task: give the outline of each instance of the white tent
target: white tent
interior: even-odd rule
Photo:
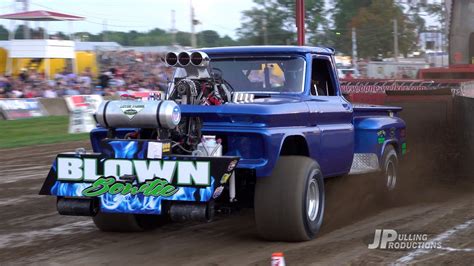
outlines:
[[[49,40],[46,29],[45,28],[44,39],[36,39],[14,40],[14,24],[12,30],[11,28],[8,44],[3,47],[8,50],[7,73],[12,73],[12,58],[45,58],[45,73],[48,78],[50,75],[50,59],[55,58],[62,58],[74,60],[74,71],[76,70],[75,57],[75,46],[73,41],[63,40]],[[38,10],[40,11],[30,11],[11,14],[1,15],[0,18],[12,20],[37,21],[74,21],[83,20],[83,17],[76,16],[50,11]]]

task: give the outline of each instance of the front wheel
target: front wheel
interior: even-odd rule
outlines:
[[[282,156],[278,161],[271,176],[257,180],[255,191],[255,218],[258,232],[260,236],[268,240],[283,241],[306,241],[314,238],[321,226],[323,220],[324,208],[324,183],[320,168],[317,162],[307,157],[299,156]]]

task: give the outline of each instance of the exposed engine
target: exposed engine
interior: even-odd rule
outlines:
[[[178,54],[171,52],[166,55],[165,60],[166,64],[173,67],[178,67],[185,71],[181,72],[182,78],[177,75],[169,92],[168,100],[173,100],[181,104],[216,105],[220,105],[225,103],[231,101],[231,86],[222,79],[222,76],[218,69],[211,70],[209,66],[209,57],[204,52],[182,52]]]
[[[95,115],[98,123],[112,131],[116,128],[137,128],[136,132],[127,134],[126,138],[133,139],[143,139],[165,141],[171,142],[171,153],[176,154],[188,154],[210,156],[216,156],[215,151],[220,151],[220,141],[214,138],[208,141],[201,135],[202,121],[200,117],[181,117],[180,105],[221,105],[231,101],[231,86],[223,80],[218,70],[210,71],[208,54],[200,52],[182,52],[178,54],[171,52],[166,54],[165,61],[167,65],[177,68],[175,78],[169,87],[166,99],[158,99],[152,96],[148,101],[134,100],[109,101],[102,104]]]

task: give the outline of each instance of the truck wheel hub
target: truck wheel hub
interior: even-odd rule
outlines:
[[[315,220],[318,214],[319,208],[319,187],[315,178],[313,176],[310,180],[307,190],[306,204],[306,208],[308,217],[311,221]]]
[[[387,185],[388,190],[392,190],[395,188],[397,179],[396,171],[394,163],[391,161],[389,161],[387,165],[386,173],[386,177]]]

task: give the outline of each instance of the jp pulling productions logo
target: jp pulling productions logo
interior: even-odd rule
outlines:
[[[395,230],[391,229],[376,229],[375,231],[374,238],[372,243],[368,245],[368,249],[381,249],[396,250],[419,249],[434,249],[441,248],[441,242],[437,242],[429,241],[428,234],[420,233],[399,233]]]

